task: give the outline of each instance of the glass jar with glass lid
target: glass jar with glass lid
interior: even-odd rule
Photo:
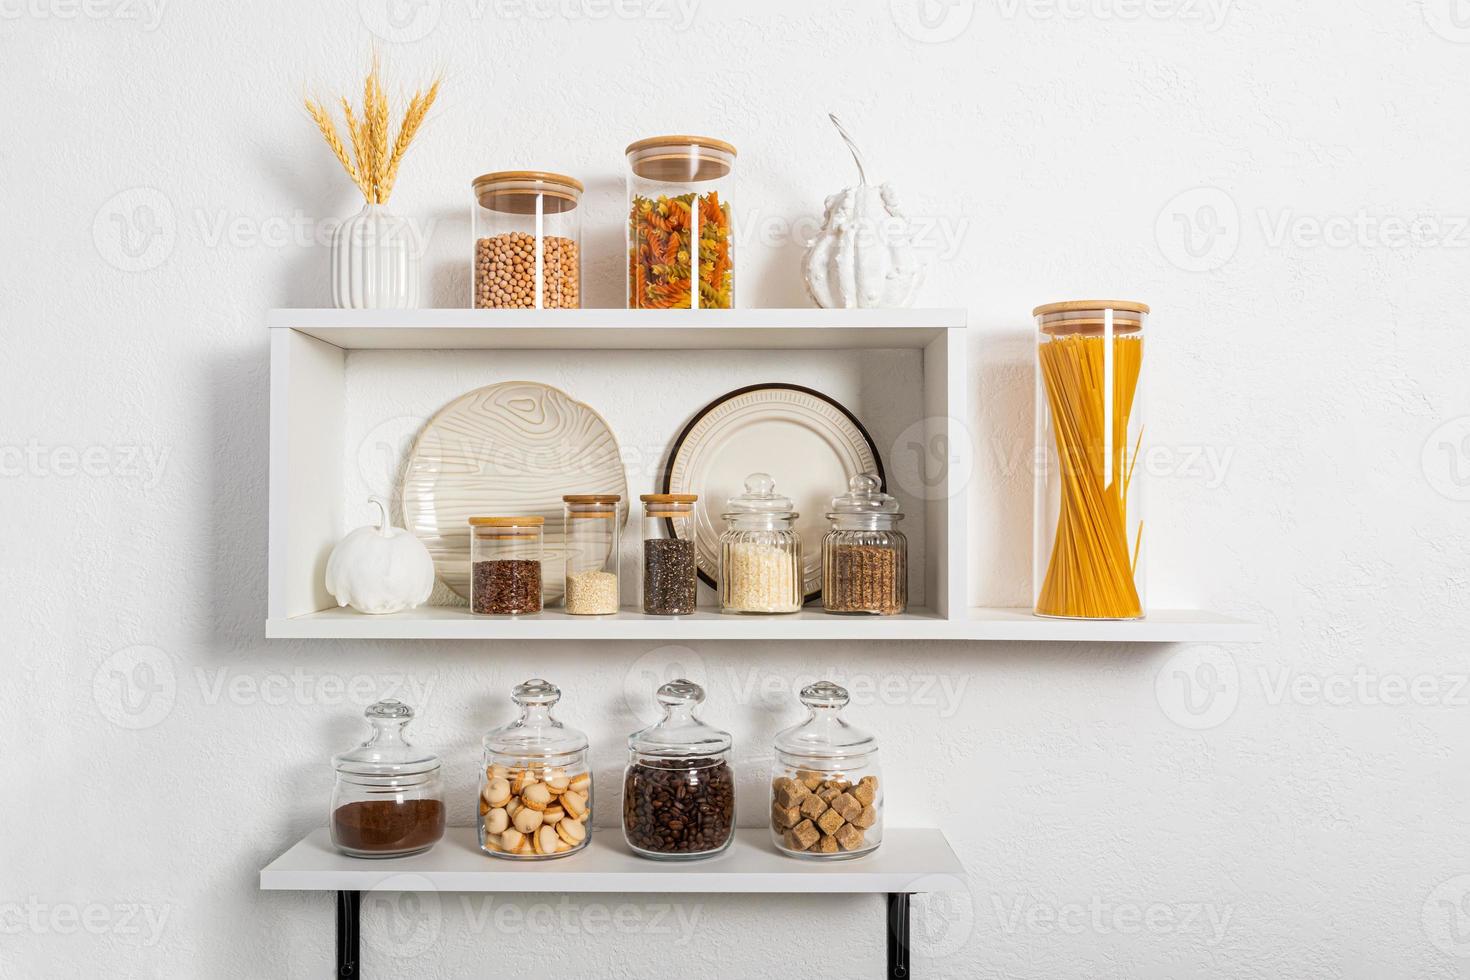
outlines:
[[[771,825],[775,845],[786,853],[803,858],[836,859],[856,857],[870,852],[881,844],[883,800],[876,738],[847,722],[841,714],[849,699],[848,691],[831,681],[821,681],[805,687],[799,696],[808,713],[805,721],[777,733],[774,741],[775,759],[772,776]]]
[[[564,597],[566,612],[571,615],[604,615],[618,613],[620,606],[619,550],[620,495],[582,494],[563,496],[564,540],[566,556],[564,566]]]
[[[754,473],[745,480],[745,493],[731,498],[723,516],[727,526],[720,538],[719,582],[722,611],[739,613],[790,613],[799,611],[804,600],[802,542],[794,523],[799,516],[789,498],[776,493],[774,480],[766,473]]]
[[[694,517],[697,494],[658,493],[640,495],[643,506],[641,582],[643,610],[647,615],[692,615],[695,611],[697,595],[696,522]]]
[[[721,140],[700,136],[676,135],[643,139],[627,146],[629,215],[627,308],[632,309],[694,308],[729,309],[734,307],[734,247],[728,186],[736,155],[735,147]]]
[[[411,707],[395,699],[386,699],[369,706],[364,713],[372,731],[369,738],[359,746],[332,758],[337,778],[331,802],[330,833],[333,845],[349,856],[367,858],[397,857],[427,850],[443,837],[446,815],[439,757],[414,747],[406,739],[404,731],[415,715]]]
[[[483,740],[483,766],[480,784],[478,829],[482,850],[500,858],[533,860],[566,856],[584,847],[590,839],[593,801],[592,778],[587,757],[588,741],[586,735],[559,722],[551,713],[562,693],[555,685],[537,677],[517,685],[511,694],[521,713],[513,722],[487,732]]]
[[[515,615],[537,613],[542,611],[544,518],[540,516],[503,517],[478,516],[469,518],[471,529],[471,609],[474,614],[499,615]]]
[[[472,220],[475,243],[472,307],[477,308],[580,308],[580,199],[584,185],[568,176],[540,171],[503,171],[481,175],[472,182],[475,201]]]
[[[706,696],[702,687],[684,678],[663,684],[655,693],[664,717],[629,737],[629,763],[625,771],[622,824],[626,841],[637,854],[656,859],[677,860],[709,857],[728,848],[735,828],[734,779],[730,762],[731,736],[698,719],[695,712]]]
[[[822,541],[823,607],[827,612],[893,615],[904,612],[907,599],[907,537],[894,527],[903,517],[896,498],[883,492],[880,479],[875,473],[861,473],[850,478],[848,493],[833,498],[831,512],[826,515],[832,525]]]

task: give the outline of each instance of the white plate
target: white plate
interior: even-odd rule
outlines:
[[[547,603],[561,598],[563,562],[562,495],[577,493],[619,494],[624,500],[622,520],[626,522],[627,483],[618,445],[608,425],[597,412],[556,388],[532,382],[504,382],[471,391],[447,405],[428,422],[412,448],[405,472],[402,495],[405,524],[429,549],[439,578],[460,597],[469,597],[469,516],[542,516],[546,519],[542,593]]]
[[[714,588],[718,571],[718,539],[725,525],[721,516],[730,497],[743,493],[745,478],[756,471],[770,474],[775,480],[776,492],[792,499],[800,516],[796,525],[802,536],[806,601],[821,596],[821,541],[830,523],[825,519],[832,498],[847,491],[848,478],[861,472],[883,473],[881,460],[870,436],[850,411],[821,393],[793,385],[763,384],[730,392],[700,410],[675,443],[664,482],[665,492],[699,494],[696,510],[696,548],[700,577]],[[674,532],[682,537],[688,535],[678,520]]]

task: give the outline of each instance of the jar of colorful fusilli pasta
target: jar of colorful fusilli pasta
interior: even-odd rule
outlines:
[[[701,308],[726,310],[734,307],[734,249],[728,188],[737,150],[729,143],[707,137],[675,135],[643,139],[627,146],[629,215],[627,307],[631,309]]]

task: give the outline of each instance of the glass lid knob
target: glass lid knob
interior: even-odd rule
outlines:
[[[844,688],[831,681],[820,681],[804,687],[800,693],[800,699],[803,704],[809,707],[840,708],[846,706],[850,699],[849,692]]]
[[[534,678],[523,682],[515,687],[512,692],[513,700],[519,705],[550,705],[556,703],[561,695],[560,689],[550,682],[540,678]]]
[[[397,699],[390,698],[378,701],[368,707],[364,712],[364,716],[371,721],[383,720],[388,721],[408,721],[414,717],[413,708]]]
[[[705,698],[705,692],[701,686],[689,680],[681,678],[668,682],[657,689],[657,698],[660,704],[666,707],[674,707],[682,705],[697,705],[703,702]]]

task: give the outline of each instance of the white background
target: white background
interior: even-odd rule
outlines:
[[[1240,0],[994,0],[974,5],[882,3],[513,4],[425,0],[278,3],[0,2],[0,241],[5,349],[0,380],[0,632],[9,656],[0,883],[0,975],[13,976],[323,977],[331,967],[331,896],[258,893],[256,870],[325,817],[331,756],[359,737],[361,704],[395,692],[420,707],[417,740],[447,757],[455,820],[470,820],[477,736],[505,718],[509,685],[543,673],[566,688],[563,716],[592,734],[600,785],[612,787],[646,682],[676,661],[710,684],[709,719],[735,732],[743,807],[760,806],[759,764],[801,681],[827,673],[863,692],[854,715],[886,744],[890,821],[941,825],[971,872],[965,900],[916,903],[915,966],[923,977],[1458,977],[1470,970],[1466,630],[1470,622],[1470,343],[1465,334],[1469,146],[1463,138],[1470,27],[1448,0],[1408,3]],[[1155,469],[1149,523],[1155,600],[1217,608],[1263,622],[1264,644],[1230,647],[709,644],[689,652],[642,645],[265,642],[264,615],[267,364],[265,309],[328,304],[326,229],[358,204],[299,104],[303,93],[357,92],[375,31],[392,75],[406,85],[445,72],[444,96],[405,164],[392,205],[432,230],[428,272],[434,305],[459,305],[467,290],[469,179],[490,169],[539,166],[584,178],[587,305],[621,303],[622,146],[650,133],[707,131],[739,146],[740,303],[803,306],[800,228],[854,172],[823,113],[838,111],[929,233],[928,306],[967,305],[972,327],[972,599],[1020,605],[1030,588],[1031,306],[1099,293],[1153,304],[1151,436],[1169,452]],[[878,898],[495,898],[492,903],[368,901],[364,952],[370,976],[607,977],[879,974],[883,942]]]

